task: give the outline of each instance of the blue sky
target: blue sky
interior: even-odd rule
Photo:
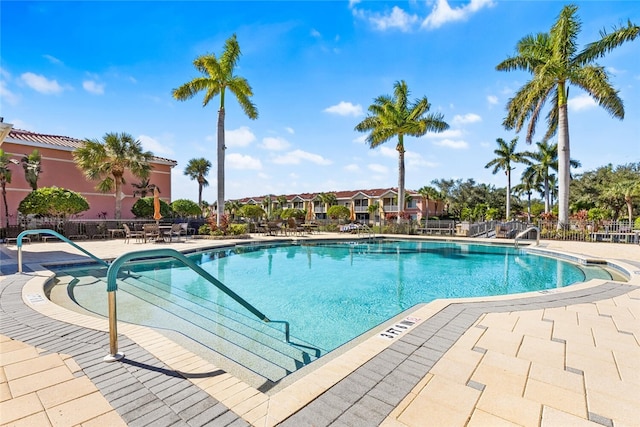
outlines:
[[[517,135],[501,127],[507,101],[530,77],[522,72],[497,72],[494,66],[514,53],[516,42],[525,35],[549,30],[565,3],[558,1],[351,1],[249,1],[36,2],[3,0],[0,4],[1,24],[0,74],[0,116],[20,129],[79,138],[100,138],[107,132],[129,132],[157,156],[174,159],[172,198],[197,199],[197,184],[183,175],[183,169],[191,158],[205,157],[214,164],[202,197],[212,203],[216,197],[215,146],[218,99],[202,108],[202,94],[183,102],[172,100],[171,90],[199,75],[191,63],[199,54],[221,53],[225,39],[236,32],[242,53],[236,73],[250,81],[260,117],[254,121],[246,118],[231,95],[226,97],[227,150],[226,154],[227,198],[276,194],[389,187],[397,186],[397,154],[393,140],[372,151],[363,141],[366,135],[353,131],[376,96],[392,93],[394,81],[406,80],[413,98],[428,97],[432,112],[441,112],[452,128],[444,133],[406,139],[406,188],[415,190],[440,178],[469,179],[505,187],[504,173],[493,174],[483,166],[492,159],[497,137],[509,141]],[[599,61],[608,71],[625,104],[625,121],[613,119],[576,87],[570,88],[571,157],[582,162],[582,172],[610,163],[617,165],[640,160],[640,39],[618,48]],[[640,1],[589,1],[577,3],[582,24],[580,48],[599,37],[599,32],[630,21],[640,24]],[[520,135],[519,151],[532,150]],[[542,137],[545,128],[539,127],[537,136]]]

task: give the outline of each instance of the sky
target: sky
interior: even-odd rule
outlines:
[[[211,203],[216,200],[216,128],[219,97],[203,107],[203,92],[184,102],[172,99],[172,90],[200,75],[192,63],[200,55],[222,53],[225,40],[235,33],[242,52],[235,73],[250,82],[259,116],[256,121],[246,117],[231,93],[226,95],[226,198],[395,187],[398,181],[398,158],[394,139],[372,150],[365,141],[366,134],[354,130],[376,97],[392,94],[395,81],[405,80],[413,100],[427,96],[433,113],[442,113],[450,128],[442,133],[406,138],[406,188],[416,190],[438,179],[470,179],[505,188],[505,174],[484,167],[494,156],[497,137],[508,141],[519,136],[518,151],[534,150],[521,135],[502,127],[507,101],[531,78],[527,73],[496,71],[495,66],[515,53],[516,42],[526,35],[549,31],[566,2],[557,1],[441,0],[415,1],[106,1],[0,1],[0,115],[15,128],[82,139],[99,139],[108,132],[128,132],[156,155],[178,161],[172,172],[172,199],[198,200],[198,184],[183,174],[189,159],[205,157],[213,164],[202,198]],[[619,47],[597,61],[606,69],[625,106],[625,120],[614,119],[582,90],[572,86],[569,92],[569,119],[571,157],[582,162],[578,174],[610,163],[615,166],[640,161],[640,38]],[[575,2],[582,25],[578,48],[598,39],[600,32],[631,21],[640,25],[640,1],[581,1]],[[534,143],[544,136],[544,122],[539,123]],[[516,183],[524,166],[517,165],[513,175]]]

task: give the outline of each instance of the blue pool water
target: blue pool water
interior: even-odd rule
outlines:
[[[534,255],[512,247],[444,242],[410,241],[382,241],[371,243],[341,242],[311,242],[298,245],[249,245],[188,255],[200,266],[272,319],[290,321],[292,338],[327,352],[334,349],[413,306],[440,298],[475,297],[518,293],[560,287],[595,277],[611,279],[605,270],[595,270],[556,259]],[[189,269],[175,262],[148,262],[134,264],[126,268],[137,279],[134,292],[154,292],[165,301],[191,305],[183,310],[188,314],[216,316],[221,312],[236,312],[240,323],[249,324],[251,315],[235,302]],[[144,324],[153,324],[154,318],[162,318],[162,310],[170,310],[165,303],[160,309],[160,300],[152,300],[146,305],[134,299],[122,301],[119,294],[119,319],[126,320],[127,313],[137,313],[138,318],[129,320]],[[73,292],[76,301],[92,311],[106,313],[106,306],[101,302],[99,308],[94,301],[106,301],[106,286],[103,280],[96,286],[76,286]],[[65,271],[75,277],[105,275],[100,269],[88,270]],[[118,293],[127,292],[122,284]]]

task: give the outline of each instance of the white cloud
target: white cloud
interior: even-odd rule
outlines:
[[[262,164],[260,160],[256,158],[252,157],[248,155],[244,155],[237,153],[230,153],[225,156],[225,161],[230,169],[245,170],[258,170],[262,169]]]
[[[383,145],[382,146],[381,145],[377,151],[382,155],[382,156],[392,158],[397,158],[398,156],[398,152],[395,148],[391,148],[391,146]]]
[[[386,166],[378,164],[370,164],[366,167],[370,170],[376,173],[385,174],[387,174],[389,170]]]
[[[295,132],[293,128],[289,127],[285,127],[285,130],[290,134],[295,134]]]
[[[492,95],[488,95],[487,97],[487,101],[492,105],[496,105],[498,102],[498,98],[496,96]]]
[[[462,131],[459,129],[448,129],[444,131],[439,133],[430,132],[426,134],[425,134],[424,138],[429,139],[437,139],[450,138],[448,139],[456,138],[460,138],[462,135]]]
[[[310,34],[311,34],[312,37],[317,38],[321,38],[321,33],[315,29],[312,29]]]
[[[240,128],[232,130],[225,131],[225,145],[228,147],[244,147],[249,145],[256,140],[255,135],[251,132],[250,128],[245,126],[241,126]]]
[[[104,89],[105,85],[96,82],[91,80],[85,80],[82,84],[83,88],[88,92],[93,94],[100,95],[104,94]]]
[[[9,105],[14,106],[18,104],[19,100],[19,96],[10,91],[6,86],[5,82],[4,81],[0,81],[0,98]]]
[[[42,56],[47,59],[50,63],[58,65],[63,65],[63,62],[57,58],[51,55],[46,54]]]
[[[333,114],[337,114],[343,116],[355,116],[353,117],[359,116],[363,114],[362,105],[355,105],[350,102],[341,101],[339,104],[328,107],[322,111]]]
[[[350,164],[344,167],[345,172],[346,171],[349,172],[356,172],[360,171],[360,168],[358,164]]]
[[[395,28],[405,32],[409,31],[413,25],[419,20],[418,16],[409,14],[402,9],[396,6],[394,6],[388,15],[373,14],[369,16],[369,21],[373,24],[375,28],[382,31]]]
[[[298,150],[291,151],[283,155],[275,157],[273,160],[274,163],[279,164],[299,164],[303,161],[306,161],[320,165],[329,165],[333,163],[329,160],[319,155],[307,152],[298,149]]]
[[[462,140],[443,139],[443,140],[438,141],[434,141],[433,144],[438,146],[455,149],[467,149],[468,147],[468,143]]]
[[[455,115],[453,119],[453,124],[457,125],[461,125],[465,124],[474,123],[482,121],[482,119],[479,115],[472,113],[468,113],[464,115]]]
[[[438,163],[428,161],[422,157],[419,153],[410,151],[405,151],[405,158],[406,164],[408,168],[416,168],[421,167],[434,168],[438,166]]]
[[[21,74],[21,80],[30,87],[38,92],[45,94],[54,94],[61,93],[63,89],[56,80],[50,80],[43,76],[39,75],[29,72]]]
[[[568,100],[568,108],[573,111],[579,111],[597,107],[597,103],[589,94],[583,94],[576,97],[572,98]]]
[[[166,144],[160,142],[156,139],[150,136],[142,134],[137,138],[141,143],[144,149],[150,151],[155,155],[161,156],[166,155],[173,155],[174,151]]]
[[[366,144],[366,140],[367,136],[368,135],[364,134],[354,139],[353,142],[361,144]]]
[[[262,142],[261,147],[267,150],[274,151],[281,151],[287,149],[291,145],[288,141],[283,138],[279,137],[265,137]]]
[[[454,8],[451,8],[447,0],[437,0],[430,14],[426,17],[422,23],[422,28],[433,29],[438,28],[447,23],[466,20],[472,15],[485,7],[492,7],[494,4],[492,0],[472,0],[466,5]]]

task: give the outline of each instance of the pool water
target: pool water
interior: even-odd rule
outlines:
[[[290,322],[292,339],[313,346],[325,354],[413,306],[440,298],[477,297],[518,293],[560,287],[594,278],[612,278],[605,270],[576,265],[562,260],[530,254],[524,250],[503,246],[421,241],[386,241],[369,243],[351,242],[316,242],[288,245],[248,245],[188,255],[199,265],[270,318]],[[176,262],[145,261],[122,268],[137,278],[136,290],[160,293],[164,301],[189,301],[189,312],[204,316],[216,316],[222,311],[236,313],[235,322],[248,324],[251,315],[234,301],[188,268]],[[135,298],[125,299],[126,308],[118,307],[119,319],[149,324],[162,318],[166,305],[159,309],[158,301],[146,306]],[[90,310],[106,314],[106,306],[94,307],[92,301],[106,301],[104,281],[99,286],[76,286],[73,292],[76,301]],[[85,269],[65,272],[75,277],[105,275],[98,268],[90,272]],[[136,313],[137,319],[127,319],[127,313]],[[119,284],[119,305],[121,292],[128,292]],[[94,283],[85,277],[79,283]]]

